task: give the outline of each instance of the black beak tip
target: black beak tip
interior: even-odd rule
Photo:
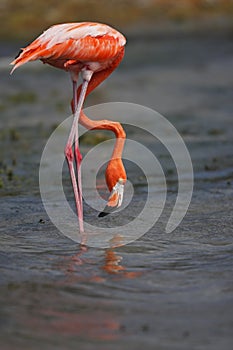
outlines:
[[[114,207],[106,205],[106,206],[103,211],[98,214],[98,217],[104,217],[114,212],[116,208],[117,207]]]
[[[103,211],[99,213],[98,216],[99,217],[104,217],[108,215],[109,214],[111,213]]]

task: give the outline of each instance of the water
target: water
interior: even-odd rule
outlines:
[[[1,69],[3,85],[1,89],[1,145],[0,156],[1,166],[0,239],[1,243],[0,310],[1,349],[115,349],[217,349],[232,350],[233,302],[232,193],[232,98],[230,92],[233,84],[232,75],[232,43],[227,36],[214,37],[210,36],[193,37],[169,38],[169,37],[134,40],[128,44],[125,60],[121,68],[88,99],[89,104],[113,101],[125,101],[143,104],[159,111],[171,121],[183,137],[190,152],[194,168],[195,182],[193,197],[188,213],[178,228],[170,234],[165,234],[165,227],[175,201],[177,192],[177,178],[166,150],[153,139],[146,138],[140,133],[134,132],[134,137],[154,151],[166,172],[168,191],[165,208],[159,220],[151,230],[135,242],[122,247],[105,249],[83,248],[61,234],[49,220],[41,202],[38,185],[38,168],[42,150],[55,125],[69,115],[70,85],[66,74],[41,65],[31,65],[9,77],[5,64]],[[135,215],[134,207],[143,208],[147,194],[146,184],[140,173],[128,164],[128,175],[136,185],[134,202],[128,210],[128,215]],[[86,206],[86,215],[91,221],[96,214]],[[68,178],[65,182],[67,197],[71,194]],[[84,146],[84,154],[89,146]]]

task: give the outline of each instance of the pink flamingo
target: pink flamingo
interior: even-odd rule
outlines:
[[[82,156],[79,149],[78,122],[88,129],[105,129],[113,131],[116,136],[116,140],[113,152],[105,172],[106,182],[110,192],[110,196],[104,211],[98,215],[103,216],[115,208],[119,207],[122,203],[124,187],[127,177],[122,161],[122,154],[126,135],[120,123],[106,120],[94,121],[89,119],[84,113],[82,109],[84,103],[85,97],[110,75],[123,59],[126,41],[125,37],[120,33],[107,25],[98,23],[86,22],[69,23],[54,25],[44,32],[36,39],[19,53],[19,54],[11,64],[14,65],[11,73],[20,66],[30,61],[40,60],[53,66],[69,72],[73,83],[73,99],[71,104],[74,117],[73,122],[65,149],[65,155],[67,160],[74,193],[79,224],[80,232],[84,232],[81,174],[81,166]],[[81,74],[82,83],[78,88],[77,85],[79,74]]]

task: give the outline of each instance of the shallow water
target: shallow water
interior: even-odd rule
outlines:
[[[105,249],[83,248],[61,234],[48,218],[41,202],[38,185],[38,168],[43,148],[54,127],[70,114],[69,103],[71,92],[69,80],[66,74],[41,65],[31,64],[9,77],[9,72],[3,63],[1,70],[3,85],[1,89],[1,139],[0,160],[1,164],[0,231],[1,250],[0,261],[0,313],[1,349],[110,349],[139,349],[143,346],[147,349],[231,349],[233,341],[232,331],[233,321],[233,286],[232,271],[233,265],[232,222],[233,184],[232,139],[232,80],[233,44],[227,36],[206,36],[199,37],[152,37],[129,41],[123,65],[87,100],[87,105],[113,101],[124,101],[142,104],[159,111],[175,126],[184,139],[191,155],[194,169],[195,181],[193,197],[189,210],[179,227],[170,234],[165,233],[165,227],[175,201],[177,192],[177,179],[173,164],[165,149],[152,138],[128,129],[128,134],[151,149],[157,156],[166,174],[168,190],[165,209],[155,226],[138,240],[122,247]],[[147,184],[141,173],[127,163],[128,176],[135,185],[134,201],[127,210],[129,218],[142,208],[147,198]],[[68,174],[64,169],[66,193],[72,203]],[[88,220],[96,220],[96,213],[86,206],[85,211]],[[89,149],[87,145],[82,147],[84,153]],[[115,223],[114,214],[108,221]]]

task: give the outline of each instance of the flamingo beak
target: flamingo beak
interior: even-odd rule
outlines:
[[[108,202],[103,211],[99,213],[98,217],[103,217],[113,212],[114,212],[114,210],[120,207],[122,203],[123,200],[124,186],[125,181],[124,180],[120,178],[116,184],[113,188],[110,194],[110,196]]]

